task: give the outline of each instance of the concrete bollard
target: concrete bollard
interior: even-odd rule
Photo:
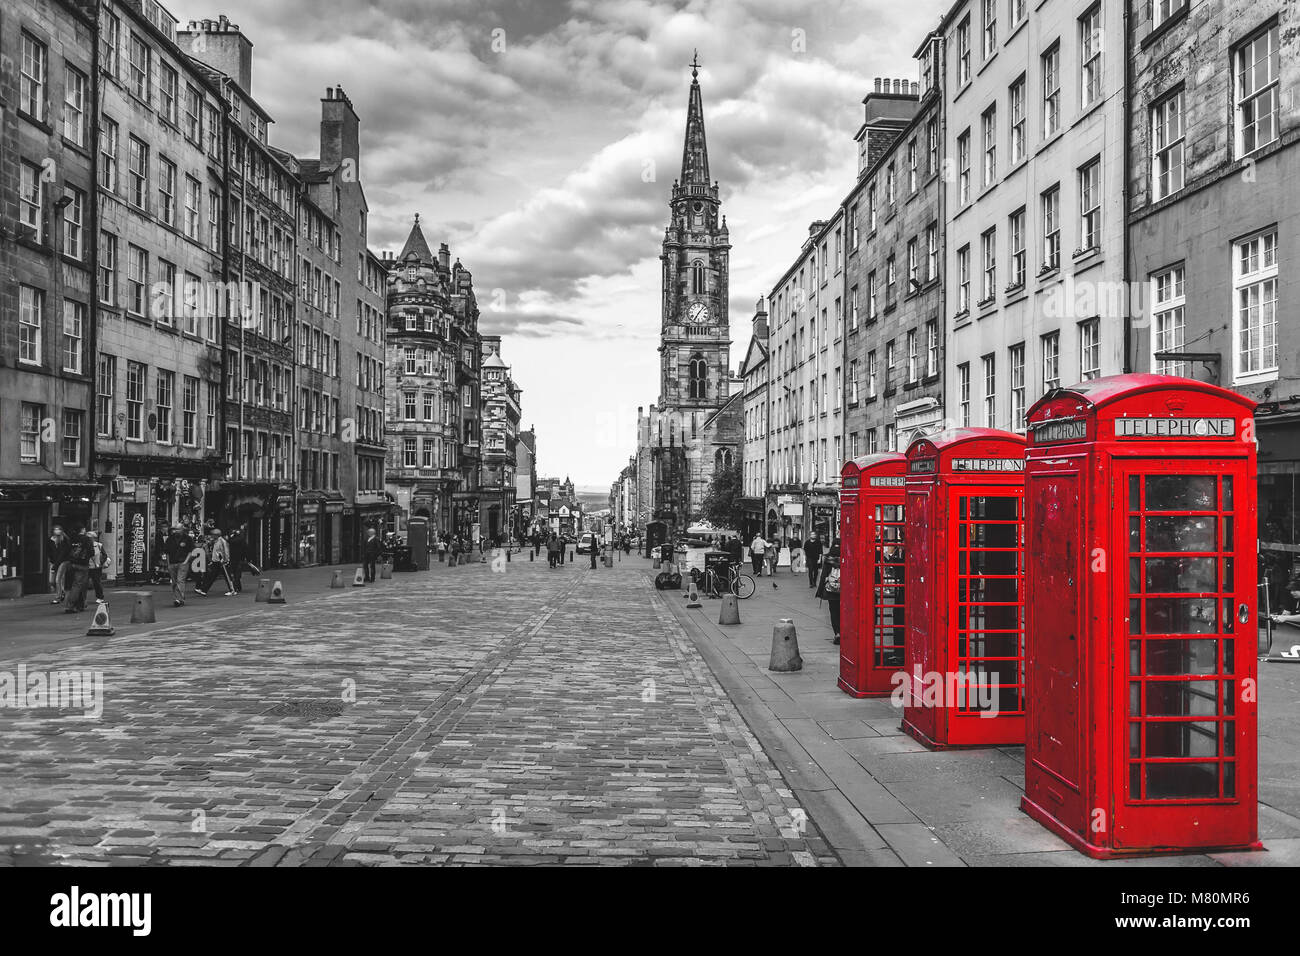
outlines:
[[[532,562],[535,560],[535,553],[531,551],[529,553],[529,561]]]
[[[91,637],[109,637],[115,635],[115,630],[112,626],[110,621],[107,604],[100,602],[96,607],[91,625],[86,634]]]
[[[130,620],[132,624],[149,623],[156,623],[156,619],[153,596],[152,592],[135,592],[134,604]]]
[[[379,577],[382,579],[392,579],[392,564],[386,560],[380,565],[379,572]]]
[[[344,574],[341,570],[334,570],[332,574],[332,578],[330,587],[332,589],[345,587]]]
[[[653,570],[661,570],[662,562],[660,558],[656,556],[653,560],[652,567]]]
[[[269,578],[259,578],[258,587],[255,598],[255,603],[262,602],[266,602],[270,594],[271,582]]]
[[[803,665],[798,646],[796,629],[792,619],[780,619],[773,631],[769,666],[768,670],[781,672],[800,671]]]
[[[268,597],[266,603],[271,604],[282,605],[286,603],[282,583],[277,580],[272,586]]]
[[[364,568],[357,568],[355,571],[353,583],[352,587],[362,587],[366,586],[364,572]]]
[[[723,625],[737,625],[741,624],[737,596],[733,594],[724,594],[722,600],[718,624]]]

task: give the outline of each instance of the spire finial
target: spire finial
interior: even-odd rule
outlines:
[[[416,223],[418,225],[420,218],[420,214],[417,212],[414,217],[415,221],[415,225]]]
[[[698,71],[700,64],[698,58],[698,49],[695,49],[694,56],[691,66],[692,66],[692,73],[693,79],[698,78]]]

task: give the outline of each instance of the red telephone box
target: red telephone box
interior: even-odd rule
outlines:
[[[1168,376],[1139,374],[1097,379],[1046,394],[1030,411],[1027,471],[1029,692],[1024,811],[1079,849],[1096,858],[1162,851],[1257,848],[1256,576],[1256,452],[1253,433],[1253,401],[1218,386]]]
[[[856,698],[890,696],[896,684],[892,676],[902,669],[904,661],[905,600],[903,523],[906,458],[901,454],[892,452],[857,459],[844,465],[841,484],[841,628],[839,688]]]
[[[1024,741],[1024,529],[1023,490],[1025,438],[1012,433],[987,428],[962,428],[915,440],[907,451],[905,515],[907,618],[903,729],[928,747],[1015,745]]]

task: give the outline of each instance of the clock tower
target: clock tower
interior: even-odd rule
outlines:
[[[695,423],[727,403],[730,378],[728,296],[729,235],[725,219],[721,214],[718,184],[710,180],[697,56],[692,67],[681,174],[672,187],[670,221],[665,231],[662,249],[661,379],[659,409],[675,413],[681,426],[689,434]]]

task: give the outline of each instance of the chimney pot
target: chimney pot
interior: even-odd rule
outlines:
[[[881,88],[882,82],[881,78],[878,77],[874,79],[874,92],[881,93]]]

